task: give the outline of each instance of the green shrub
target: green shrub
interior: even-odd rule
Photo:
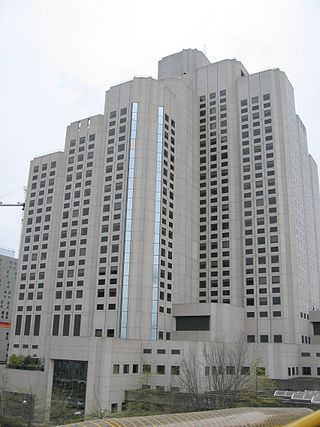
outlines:
[[[25,357],[22,355],[20,355],[12,354],[9,358],[8,362],[10,366],[11,365],[16,366],[20,366],[24,364]]]

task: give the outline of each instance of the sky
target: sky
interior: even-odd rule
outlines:
[[[319,53],[320,35],[320,0],[200,0],[196,2],[188,0],[163,0],[159,2],[147,0],[0,0],[0,200],[4,203],[23,201],[30,161],[36,156],[63,149],[66,127],[70,122],[103,112],[104,94],[109,87],[137,76],[157,76],[157,61],[163,57],[186,48],[195,48],[204,51],[211,62],[234,58],[239,59],[250,73],[276,67],[285,71],[295,89],[296,109],[307,128],[310,152],[320,166],[320,57]],[[0,207],[0,247],[15,249],[18,254],[22,215],[21,207]]]

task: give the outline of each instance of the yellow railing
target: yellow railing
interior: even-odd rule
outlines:
[[[286,425],[285,427],[320,427],[320,410],[318,410],[304,417],[292,422],[291,423]]]
[[[320,427],[320,415],[317,411],[317,417],[314,412],[306,417],[304,417],[312,411],[306,408],[235,408],[222,410],[184,413],[168,414],[149,416],[114,418],[108,418],[97,420],[89,420],[67,425],[70,427],[154,427],[163,426],[172,427],[176,426],[183,427],[236,427],[240,426],[269,427],[276,427],[284,426],[291,422],[290,427]],[[308,420],[312,418],[312,423],[307,424],[302,420]],[[318,420],[318,425],[315,421]]]

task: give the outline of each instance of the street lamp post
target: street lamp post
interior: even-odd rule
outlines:
[[[23,400],[23,408],[24,408],[23,410],[24,420],[26,420],[27,404],[27,400]]]

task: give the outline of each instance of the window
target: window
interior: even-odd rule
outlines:
[[[119,374],[120,370],[120,365],[118,364],[113,364],[113,374]]]
[[[139,368],[138,364],[133,364],[132,371],[132,373],[138,373],[139,372]]]
[[[82,298],[83,296],[83,291],[81,290],[77,290],[76,293],[76,298]]]
[[[259,376],[265,376],[265,368],[263,367],[257,367],[256,370],[256,375]]]
[[[274,343],[282,343],[282,335],[274,335]]]
[[[178,366],[171,366],[171,375],[179,375],[180,373],[180,367]]]
[[[281,303],[281,298],[279,297],[273,297],[272,299],[273,305],[280,305]]]
[[[22,315],[17,315],[16,320],[15,331],[15,335],[20,335],[21,331],[22,317]]]
[[[123,367],[123,373],[125,374],[129,374],[129,364],[124,364]]]
[[[311,375],[311,367],[302,367],[302,375]]]
[[[81,315],[79,314],[75,314],[74,316],[74,320],[73,335],[76,336],[80,336],[81,320]]]
[[[241,367],[241,375],[250,375],[250,367]]]
[[[66,291],[65,295],[66,299],[71,299],[72,297],[72,291],[68,290],[69,291]]]
[[[52,334],[53,336],[57,336],[59,333],[59,327],[60,319],[60,315],[54,315],[53,317],[53,321]]]
[[[64,316],[63,329],[63,336],[69,336],[70,324],[70,316],[69,314],[65,314]]]
[[[41,316],[39,315],[35,315],[34,322],[34,336],[39,336],[40,328],[40,324]]]
[[[253,335],[247,335],[247,342],[250,343],[254,343],[255,341],[255,336]]]
[[[165,365],[157,365],[156,369],[156,373],[159,374],[164,375],[165,373]]]

